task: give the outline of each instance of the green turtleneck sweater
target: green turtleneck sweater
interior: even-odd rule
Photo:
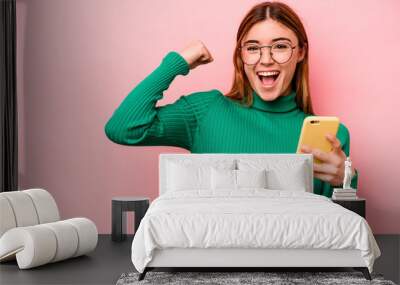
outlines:
[[[195,153],[295,153],[304,118],[310,115],[303,112],[297,105],[295,100],[296,94],[293,90],[289,95],[279,97],[273,101],[265,101],[254,91],[252,107],[247,107],[223,95],[220,91],[215,89],[203,92],[197,92],[181,97],[173,103],[157,107],[155,103],[163,97],[163,93],[169,86],[177,75],[187,75],[190,70],[189,65],[179,53],[171,51],[164,58],[159,66],[133,89],[114,112],[105,126],[105,132],[108,138],[116,143],[124,145],[147,146],[174,146],[181,147]],[[314,177],[314,193],[331,197],[334,187],[328,183]],[[349,157],[350,142],[348,129],[341,123],[337,135],[342,145],[343,152]],[[351,183],[352,188],[357,188],[358,175],[357,171]]]

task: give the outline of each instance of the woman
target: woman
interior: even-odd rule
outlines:
[[[304,118],[313,114],[308,81],[308,42],[305,30],[299,18],[291,8],[280,2],[266,2],[254,6],[245,17],[240,25],[237,35],[237,41],[233,59],[235,68],[234,79],[231,90],[225,95],[216,89],[182,96],[172,104],[156,107],[156,103],[162,96],[177,75],[187,75],[190,70],[214,60],[202,41],[194,41],[180,52],[171,51],[167,54],[160,65],[131,91],[114,113],[105,126],[105,132],[109,139],[119,144],[140,146],[165,145],[182,147],[194,153],[295,153]],[[301,149],[305,153],[311,153],[324,163],[314,165],[314,193],[331,197],[334,187],[341,186],[344,175],[344,162],[349,154],[350,142],[348,129],[341,123],[336,137],[331,135],[326,135],[334,149],[328,153],[305,146]],[[358,175],[354,167],[351,187],[356,188]]]

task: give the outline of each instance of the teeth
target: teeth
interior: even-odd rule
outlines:
[[[281,72],[277,71],[262,72],[264,71],[260,72],[257,72],[258,75],[265,76],[272,76],[277,75]]]

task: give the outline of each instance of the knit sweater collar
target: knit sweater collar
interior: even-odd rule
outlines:
[[[274,100],[272,101],[266,101],[261,98],[257,93],[256,91],[253,91],[253,101],[252,108],[255,108],[264,111],[278,113],[283,113],[291,111],[298,108],[296,101],[296,93],[294,90],[290,90],[292,91],[286,96],[280,96]]]

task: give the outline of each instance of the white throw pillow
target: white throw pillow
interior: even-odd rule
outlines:
[[[224,189],[228,189],[235,190],[236,188],[236,170],[228,169],[217,169],[213,167],[211,169],[211,189],[213,190]]]
[[[267,178],[265,169],[257,170],[239,170],[219,169],[211,168],[211,189],[216,190],[223,189],[238,190],[242,188],[266,188],[267,184]]]
[[[218,169],[234,169],[236,164],[235,160],[198,161],[187,159],[183,159],[181,160],[168,160],[166,166],[167,175],[166,180],[166,185],[167,191],[180,191],[198,189],[211,189],[211,175],[210,171],[211,167]]]
[[[237,178],[237,184],[238,188],[267,188],[267,173],[266,169],[248,170],[242,170],[238,169],[240,170],[236,170]]]
[[[303,165],[296,165],[295,167],[283,170],[284,169],[273,169],[269,170],[267,175],[268,183],[268,189],[281,190],[307,191],[307,187],[308,183],[304,169],[305,166],[303,162]]]
[[[287,159],[272,160],[254,159],[238,159],[237,163],[239,170],[267,169],[267,189],[280,190],[306,191],[310,189],[307,174],[309,172],[308,165],[305,160]]]

